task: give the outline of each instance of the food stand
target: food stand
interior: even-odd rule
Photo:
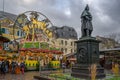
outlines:
[[[54,56],[58,56],[58,57],[62,55],[63,53],[60,51],[55,50],[41,49],[33,48],[29,48],[27,49],[23,48],[21,49],[20,50],[20,54],[19,59],[24,60],[27,68],[27,70],[37,70],[39,67],[39,59],[40,61],[41,67],[46,67],[46,65],[52,68],[60,68],[60,63],[59,59],[57,60],[58,59],[54,60],[53,61]]]

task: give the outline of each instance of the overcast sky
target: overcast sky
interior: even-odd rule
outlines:
[[[99,35],[101,36],[108,35],[114,33],[120,33],[120,0],[4,0],[4,6],[5,12],[13,13],[14,14],[18,14],[22,13],[26,11],[30,11],[32,10],[40,12],[47,16],[50,20],[55,26],[59,26],[60,27],[66,25],[75,28],[79,36],[81,36],[81,21],[80,16],[86,5],[87,4],[89,4],[90,11],[93,17],[93,22],[92,20],[94,30],[93,31],[92,35],[95,36]],[[3,0],[0,0],[0,10],[3,10]]]

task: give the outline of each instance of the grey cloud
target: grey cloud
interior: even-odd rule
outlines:
[[[106,0],[101,0],[100,7],[102,10],[104,15],[106,15],[113,21],[111,22],[105,21],[105,23],[103,24],[99,24],[101,25],[101,29],[102,31],[100,32],[103,32],[107,34],[114,33],[112,32],[116,32],[120,33],[120,26],[119,28],[120,24],[119,21],[120,23],[120,16],[119,18],[120,11],[119,6],[120,8],[120,1],[118,0],[110,0],[112,1]],[[96,25],[98,22],[97,20]]]
[[[82,0],[68,0],[69,2],[69,8],[71,12],[71,15],[69,17],[66,15],[65,15],[63,10],[58,10],[57,8],[57,4],[58,0],[34,0],[37,1],[31,4],[27,4],[23,3],[23,0],[5,0],[5,11],[8,12],[18,14],[22,13],[26,11],[34,10],[40,12],[41,12],[47,16],[55,26],[60,26],[67,25],[75,28],[80,38],[81,34],[81,29],[80,27],[81,23],[80,16],[84,8],[87,3],[83,3],[85,2]],[[120,0],[95,0],[99,3],[93,2],[93,3],[89,5],[91,14],[92,14],[93,18],[93,28],[94,26],[93,36],[100,35],[104,35],[102,36],[115,32],[120,32],[120,16],[119,18],[120,11],[119,6],[120,8]],[[106,21],[105,18],[102,22],[100,18],[104,18],[102,17],[106,16],[108,17],[110,21]],[[2,0],[0,0],[0,10],[2,10]],[[102,13],[104,15],[98,15],[98,13]],[[97,10],[100,9],[101,11]]]

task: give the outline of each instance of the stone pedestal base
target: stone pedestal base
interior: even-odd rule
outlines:
[[[91,78],[91,74],[89,69],[90,65],[87,65],[77,64],[72,67],[72,71],[71,76],[79,78],[86,79],[90,80]],[[96,75],[96,79],[100,79],[105,78],[105,76],[104,69],[98,65],[96,70],[97,74]]]

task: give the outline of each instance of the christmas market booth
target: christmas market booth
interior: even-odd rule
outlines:
[[[24,60],[26,65],[27,70],[32,70],[39,69],[39,65],[40,65],[42,70],[43,68],[46,69],[51,69],[49,68],[53,69],[57,69],[60,68],[60,61],[59,57],[63,54],[61,51],[57,50],[44,49],[32,48],[21,48],[20,50],[20,54],[19,58],[20,60]]]

